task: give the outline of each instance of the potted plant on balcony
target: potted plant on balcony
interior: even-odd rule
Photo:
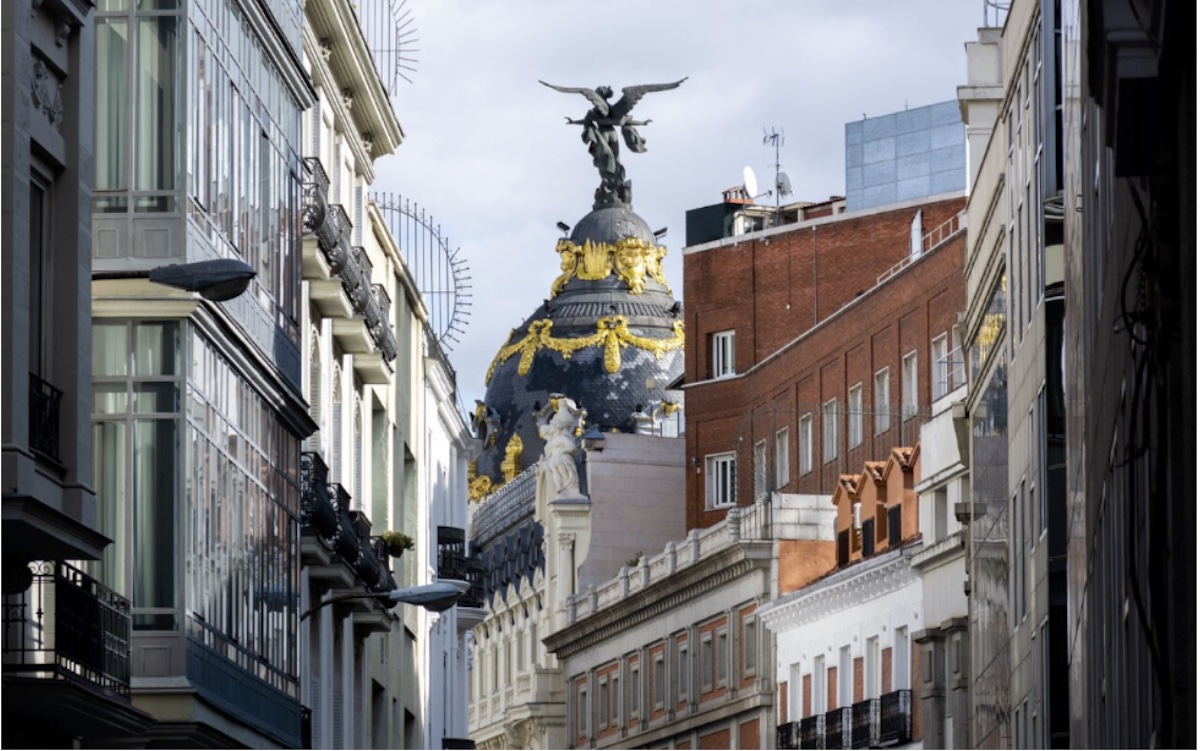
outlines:
[[[392,557],[400,557],[404,552],[413,548],[415,543],[412,537],[404,533],[391,530],[388,530],[381,533],[376,539],[380,541],[388,555]]]

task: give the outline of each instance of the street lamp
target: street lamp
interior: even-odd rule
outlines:
[[[453,606],[470,588],[470,584],[466,581],[450,579],[442,579],[431,584],[397,589],[386,592],[356,592],[337,595],[323,600],[302,613],[298,620],[302,621],[319,609],[328,605],[353,599],[373,599],[383,601],[389,608],[401,602],[421,606],[433,612],[442,612]]]
[[[199,292],[204,298],[217,302],[230,300],[243,293],[257,273],[245,261],[229,258],[224,258],[180,264],[173,264],[152,269],[149,273],[149,281],[188,291]]]

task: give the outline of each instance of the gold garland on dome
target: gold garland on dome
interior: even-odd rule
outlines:
[[[553,321],[548,319],[532,322],[525,336],[516,342],[506,345],[497,353],[486,374],[485,385],[489,384],[496,368],[518,353],[522,354],[518,367],[518,374],[525,377],[531,368],[534,354],[543,347],[557,352],[567,359],[580,350],[594,346],[604,346],[604,366],[607,373],[616,373],[621,367],[620,349],[629,346],[651,352],[660,359],[668,352],[681,348],[685,339],[683,322],[678,320],[673,323],[674,333],[670,338],[658,339],[638,336],[629,330],[627,319],[623,316],[606,316],[598,320],[596,333],[575,338],[555,338],[551,333]]]
[[[667,253],[666,248],[635,237],[624,237],[615,244],[598,243],[588,240],[580,247],[566,238],[560,239],[555,247],[561,258],[560,268],[563,273],[554,281],[549,295],[555,298],[573,277],[588,281],[602,280],[615,273],[626,282],[632,294],[642,294],[647,277],[667,287],[667,280],[662,268],[662,261]]]

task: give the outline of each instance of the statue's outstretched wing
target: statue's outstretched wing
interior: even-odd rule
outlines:
[[[686,77],[675,82],[659,84],[647,84],[625,87],[622,90],[623,97],[610,107],[609,116],[613,119],[619,119],[629,114],[633,107],[646,93],[675,89],[688,79]]]
[[[609,110],[609,106],[608,102],[597,94],[596,90],[580,87],[564,87],[551,84],[539,79],[539,83],[560,92],[570,94],[577,93],[581,94],[593,104],[602,114],[607,115]]]

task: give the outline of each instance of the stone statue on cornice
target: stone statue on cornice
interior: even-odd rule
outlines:
[[[635,121],[630,114],[637,102],[647,93],[675,89],[685,81],[687,77],[671,83],[638,85],[622,88],[622,98],[613,104],[609,103],[614,91],[608,86],[599,86],[596,90],[579,87],[562,87],[540,81],[544,85],[560,92],[582,94],[594,106],[579,120],[566,119],[567,124],[583,126],[582,136],[602,181],[595,194],[595,208],[616,204],[632,205],[632,183],[625,178],[625,170],[620,161],[620,139],[617,135],[618,128],[628,148],[633,152],[642,153],[646,151],[645,142],[636,128],[650,124],[651,120]]]

